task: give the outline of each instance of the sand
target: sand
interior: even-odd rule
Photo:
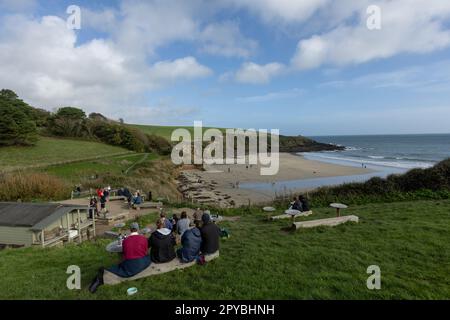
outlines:
[[[250,166],[242,165],[215,165],[205,166],[205,171],[196,171],[205,181],[209,182],[214,181],[217,183],[214,189],[231,196],[237,205],[247,204],[250,200],[251,203],[261,203],[273,201],[275,195],[273,191],[264,191],[239,188],[235,188],[236,182],[243,183],[255,183],[259,182],[268,183],[273,183],[279,181],[284,181],[326,177],[356,175],[373,172],[371,170],[362,168],[334,164],[317,161],[308,160],[301,156],[287,153],[280,153],[280,162],[278,174],[271,176],[264,176],[260,174],[260,165],[254,165]],[[296,189],[289,192],[302,191],[307,191],[304,189]],[[230,172],[227,171],[230,167]]]

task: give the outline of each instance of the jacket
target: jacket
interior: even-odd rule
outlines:
[[[201,233],[198,228],[192,228],[194,229],[189,229],[184,232],[181,240],[182,246],[181,253],[181,257],[182,262],[190,262],[196,259],[199,254],[201,246],[202,240]]]
[[[164,228],[157,230],[153,232],[148,241],[148,245],[150,248],[150,254],[152,262],[161,263],[168,262],[174,259],[176,256],[174,247],[176,243],[175,237],[172,235],[171,230]]]

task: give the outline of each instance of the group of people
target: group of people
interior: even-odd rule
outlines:
[[[311,211],[310,210],[310,208],[309,203],[305,196],[301,195],[298,195],[300,196],[294,198],[289,209],[293,210],[297,210],[303,212]]]
[[[96,191],[96,196],[92,196],[90,199],[89,208],[90,206],[90,218],[93,218],[94,215],[98,217],[100,217],[101,212],[105,216],[107,212],[106,205],[107,201],[109,200],[109,196],[111,191],[111,187],[109,185],[108,187],[102,188],[98,188]],[[100,209],[99,211],[98,204],[100,201]]]
[[[221,231],[219,227],[211,220],[210,214],[206,212],[202,214],[200,220],[196,220],[194,215],[194,226],[192,227],[185,211],[181,213],[181,218],[171,221],[165,217],[165,215],[162,211],[159,218],[156,222],[156,230],[152,233],[148,239],[144,236],[139,234],[139,225],[135,222],[130,225],[130,234],[123,240],[122,245],[123,259],[121,263],[106,269],[108,271],[124,278],[131,277],[139,273],[148,267],[152,263],[165,263],[173,260],[177,258],[184,263],[189,263],[205,255],[212,254],[219,250],[219,243]],[[103,284],[103,274],[105,269],[101,268],[98,274],[89,287],[90,292],[94,293],[99,286]],[[176,234],[181,235],[181,247],[176,250]]]

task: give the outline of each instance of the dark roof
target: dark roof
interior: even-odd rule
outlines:
[[[70,205],[54,203],[29,203],[7,202],[0,202],[0,226],[25,227],[29,227],[35,230],[41,230],[55,221],[67,213],[77,209],[87,209],[87,206]]]

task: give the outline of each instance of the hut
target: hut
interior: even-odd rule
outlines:
[[[89,207],[54,203],[29,203],[7,202],[0,202],[0,245],[4,246],[27,247],[36,245],[46,247],[73,241],[77,241],[80,243],[91,236],[95,237],[95,217],[89,217]]]

